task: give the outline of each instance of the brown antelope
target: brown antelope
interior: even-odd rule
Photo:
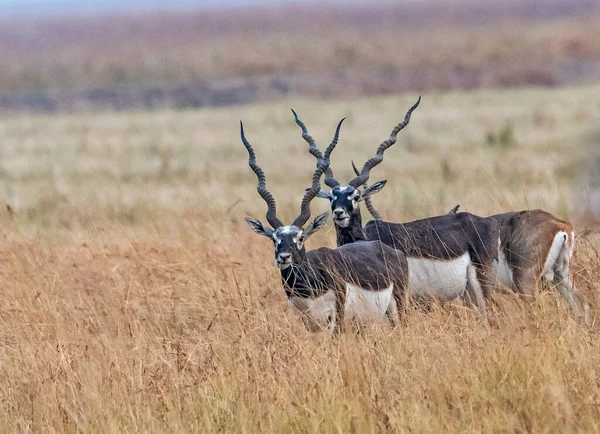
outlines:
[[[363,228],[359,204],[381,190],[387,181],[380,181],[361,191],[360,187],[368,181],[370,169],[382,162],[384,151],[396,142],[398,133],[409,123],[411,114],[420,103],[420,98],[407,112],[404,120],[394,128],[389,138],[380,144],[375,157],[368,160],[356,177],[344,187],[335,178],[330,167],[326,172],[325,184],[332,190],[321,190],[318,197],[330,199],[338,246],[351,245],[357,241],[378,240],[404,253],[407,257],[409,276],[409,294],[422,298],[449,301],[463,296],[465,292],[486,318],[486,311],[483,287],[487,288],[493,260],[497,259],[499,240],[499,231],[497,221],[466,213],[444,215],[405,223],[392,223],[379,220],[371,221]],[[309,145],[309,151],[319,162],[323,155],[297,114],[293,112],[297,123],[302,130],[302,136]]]
[[[307,226],[303,228],[310,217],[310,203],[319,194],[321,177],[328,167],[330,154],[337,144],[342,120],[338,125],[333,140],[318,163],[312,179],[312,186],[306,191],[301,204],[301,212],[291,225],[285,225],[277,218],[275,199],[266,187],[266,180],[262,169],[257,165],[254,150],[246,139],[243,126],[240,122],[241,139],[249,154],[249,165],[258,177],[257,191],[267,204],[268,208],[266,216],[271,228],[257,220],[247,217],[247,222],[253,231],[272,240],[274,244],[276,263],[280,270],[282,282],[290,305],[300,312],[302,320],[309,331],[328,329],[340,332],[343,328],[345,315],[361,322],[366,319],[387,316],[392,325],[397,325],[398,305],[402,301],[407,284],[408,270],[404,254],[378,241],[356,243],[333,249],[324,247],[306,252],[305,241],[326,223],[328,213],[320,214]]]
[[[538,209],[503,213],[490,216],[499,222],[501,243],[498,258],[493,264],[494,278],[518,294],[528,297],[535,296],[539,283],[552,285],[566,299],[577,315],[587,322],[588,306],[575,294],[573,278],[570,274],[570,263],[574,250],[575,235],[571,223],[559,219],[545,211]],[[449,212],[456,214],[458,205]]]

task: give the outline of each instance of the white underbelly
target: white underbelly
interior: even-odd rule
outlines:
[[[389,287],[381,291],[366,290],[355,285],[351,284],[346,284],[347,291],[345,309],[347,317],[359,320],[372,319],[378,319],[384,316],[392,300],[393,288],[393,284]]]
[[[437,299],[441,301],[450,301],[462,296],[466,288],[467,276],[467,270],[470,264],[470,258],[468,253],[465,254],[455,259],[449,260],[436,260],[421,258],[407,258],[409,274],[409,290],[411,295],[420,298],[428,298]]]
[[[330,290],[315,298],[306,298],[295,296],[289,298],[288,303],[300,312],[304,323],[309,331],[318,331],[326,328],[333,329],[335,323],[336,307],[336,300],[334,291]]]
[[[362,321],[370,319],[378,319],[384,316],[392,300],[393,294],[393,285],[383,290],[379,291],[367,290],[352,284],[346,284],[346,299],[345,308],[346,318]],[[287,302],[301,313],[303,321],[309,331],[316,331],[324,329],[332,329],[335,327],[336,305],[335,292],[331,290],[315,298],[290,297]]]

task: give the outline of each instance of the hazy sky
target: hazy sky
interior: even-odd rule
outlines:
[[[313,4],[333,3],[346,4],[351,3],[356,4],[373,2],[375,0],[0,0],[0,19],[12,16],[25,15],[52,15],[65,13],[70,14],[92,14],[97,13],[166,10],[205,7],[253,5],[264,5],[291,4],[299,3],[308,5]],[[444,3],[451,3],[457,0],[384,0],[388,2],[409,3],[435,2]],[[487,0],[489,2],[500,3],[506,0]]]
[[[319,0],[194,0],[172,0],[168,1],[162,0],[0,0],[0,14],[5,17],[14,14],[45,14],[68,13],[88,13],[114,11],[170,9],[185,8],[204,6],[225,6],[251,4],[253,5],[266,4],[293,3],[319,3]]]

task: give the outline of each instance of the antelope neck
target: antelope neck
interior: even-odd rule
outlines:
[[[351,213],[350,216],[349,225],[344,228],[341,227],[336,224],[336,235],[337,243],[338,247],[343,245],[352,243],[358,241],[369,241],[363,229],[362,224],[362,218],[360,213],[360,209],[358,209]]]
[[[284,269],[280,270],[283,285],[288,298],[295,296],[303,298],[313,298],[325,291],[325,290],[322,280],[318,274],[308,262],[305,259],[301,265],[293,265]]]

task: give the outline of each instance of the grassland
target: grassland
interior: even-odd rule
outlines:
[[[285,221],[294,217],[314,166],[288,108],[294,106],[320,144],[328,143],[339,118],[348,117],[332,162],[340,178],[351,177],[350,160],[365,161],[404,114],[417,95],[339,102],[292,100],[270,105],[202,111],[7,117],[0,119],[0,191],[12,211],[3,212],[0,242],[0,282],[4,299],[0,314],[0,432],[168,432],[598,432],[600,428],[600,337],[597,321],[600,237],[582,211],[590,197],[584,169],[597,159],[600,140],[600,87],[572,89],[426,94],[410,125],[371,176],[390,181],[375,201],[388,219],[408,220],[444,212],[456,204],[482,215],[505,210],[540,207],[575,222],[579,234],[574,269],[579,290],[591,305],[593,324],[584,330],[573,318],[565,304],[551,292],[541,292],[537,302],[527,307],[510,296],[497,296],[499,307],[490,312],[494,326],[485,330],[472,310],[459,306],[434,306],[433,311],[411,310],[403,327],[393,331],[385,324],[372,324],[359,337],[349,333],[337,340],[307,333],[295,313],[287,307],[269,242],[253,234],[244,224],[243,216],[263,217],[264,211],[239,138],[238,121],[242,118]],[[335,244],[330,226],[310,240],[308,248]],[[314,202],[313,215],[328,208],[326,203]]]

